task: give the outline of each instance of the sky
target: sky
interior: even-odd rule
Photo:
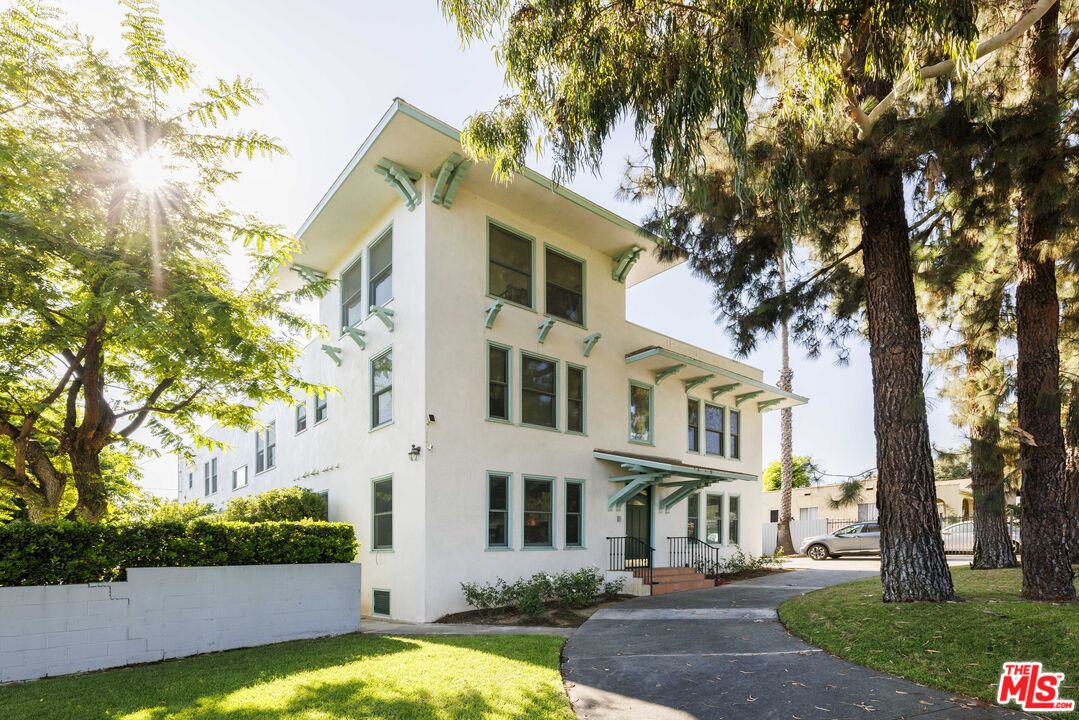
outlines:
[[[241,179],[223,192],[226,203],[296,231],[396,96],[457,127],[476,111],[490,109],[507,90],[489,43],[462,48],[454,28],[443,17],[435,0],[317,0],[160,0],[169,44],[197,64],[197,82],[208,85],[217,78],[251,77],[266,93],[262,105],[244,112],[238,124],[277,136],[288,150],[288,156],[245,163]],[[842,476],[858,474],[875,466],[870,363],[866,343],[854,337],[848,364],[840,366],[827,350],[815,361],[793,347],[794,391],[810,397],[810,404],[794,409],[794,452],[812,456],[827,473]],[[681,266],[629,290],[627,319],[722,355],[733,356],[721,319],[713,310],[710,287]],[[630,129],[620,128],[609,141],[600,175],[583,174],[566,183],[570,188],[634,221],[641,221],[649,207],[620,201],[616,196],[626,159],[640,157],[640,149]],[[68,17],[105,49],[121,51],[119,23],[123,11],[114,0],[71,0],[58,3]],[[930,435],[936,448],[955,447],[964,440],[948,420],[949,406],[946,400],[930,401]],[[144,463],[144,486],[159,494],[175,496],[175,461],[163,458]],[[779,369],[778,343],[770,338],[742,360],[763,369],[766,381],[776,383]],[[764,463],[779,458],[779,412],[764,415]],[[550,164],[545,157],[529,161],[535,169],[549,175]]]

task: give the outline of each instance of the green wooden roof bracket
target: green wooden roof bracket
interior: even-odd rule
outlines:
[[[627,483],[623,488],[619,490],[611,496],[608,501],[608,510],[612,509],[621,508],[630,499],[637,495],[641,490],[654,482],[653,476],[641,476]]]
[[[685,391],[688,393],[694,388],[714,378],[715,374],[709,374],[690,378],[684,381]]]
[[[472,162],[456,153],[451,153],[436,172],[431,173],[436,180],[432,193],[432,201],[448,209],[451,207],[458,188]]]
[[[348,335],[362,351],[366,349],[366,341],[365,339],[366,331],[349,326],[347,326],[342,328],[343,333]]]
[[[540,344],[544,343],[548,335],[555,324],[555,320],[551,318],[548,318],[539,323],[538,327],[538,341]]]
[[[419,205],[422,199],[421,193],[416,189],[415,184],[421,178],[420,174],[404,167],[393,161],[384,158],[375,166],[375,172],[383,176],[388,184],[395,189],[402,198],[408,210],[412,211]]]
[[[659,508],[665,513],[669,513],[672,507],[682,500],[698,490],[709,483],[694,482],[696,483],[687,483],[660,501]]]
[[[629,273],[633,266],[640,257],[643,251],[641,247],[634,245],[622,251],[618,256],[613,259],[615,264],[612,273],[612,278],[618,282],[624,284]]]
[[[321,348],[338,367],[342,365],[341,356],[342,348],[327,344],[323,344]]]
[[[371,313],[377,316],[391,333],[395,330],[395,324],[393,318],[395,314],[395,311],[379,305],[373,305],[368,309]]]
[[[501,299],[495,301],[486,308],[485,312],[486,316],[485,323],[485,327],[489,329],[492,327],[504,304]]]
[[[782,398],[777,398],[758,402],[758,411],[763,413],[771,409],[775,406],[782,402]]]
[[[685,367],[683,363],[674,365],[659,369],[654,372],[655,382],[657,385],[661,383],[663,379],[675,374]]]
[[[299,275],[304,280],[309,283],[313,283],[322,280],[326,277],[326,273],[304,265],[298,264],[292,264],[291,269]]]
[[[759,390],[743,393],[735,396],[735,405],[740,406],[744,401],[750,400],[763,394],[763,391]]]
[[[643,469],[630,475],[618,476],[614,476],[607,478],[611,482],[627,482],[638,478],[645,477],[661,479],[671,474],[666,471],[651,471]]]
[[[583,353],[585,357],[589,357],[594,347],[603,336],[597,332],[586,336],[583,341],[584,344]]]
[[[721,385],[710,388],[712,400],[716,400],[720,395],[731,391],[740,386],[740,383],[730,383]]]

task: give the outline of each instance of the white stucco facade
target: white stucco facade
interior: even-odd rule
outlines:
[[[626,321],[626,288],[666,269],[651,255],[652,243],[631,224],[529,173],[504,186],[492,181],[487,166],[468,167],[447,208],[439,167],[453,152],[463,155],[452,129],[398,100],[300,231],[305,248],[295,263],[337,279],[358,257],[362,264],[364,309],[371,302],[370,244],[392,231],[392,330],[373,313],[353,326],[364,333],[364,349],[347,334],[313,342],[304,350],[301,369],[308,379],[334,386],[324,422],[315,423],[314,399],[304,398],[308,427],[297,434],[293,407],[267,407],[262,420],[276,425],[275,466],[256,475],[255,434],[221,429],[228,451],[202,454],[193,468],[179,468],[180,499],[203,499],[222,504],[231,497],[294,484],[328,493],[330,519],[355,524],[364,572],[362,613],[372,614],[374,591],[389,591],[389,616],[404,621],[428,621],[466,607],[458,584],[609,564],[608,538],[626,535],[626,506],[608,500],[630,481],[611,482],[611,476],[644,477],[651,486],[646,530],[658,566],[667,565],[667,537],[687,535],[688,500],[660,507],[682,482],[712,483],[698,491],[699,537],[708,539],[707,507],[713,507],[712,538],[719,547],[760,553],[760,524],[768,518],[760,488],[762,410],[805,401],[764,384],[760,370],[672,339]],[[489,294],[488,229],[492,222],[531,242],[531,308],[505,301],[490,323],[487,309],[498,299]],[[540,326],[546,319],[545,259],[548,248],[583,262],[583,324],[556,320],[541,342]],[[526,354],[555,363],[555,428],[535,427],[523,422],[522,359]],[[527,546],[525,539],[524,478],[552,482],[548,547]],[[688,399],[708,403],[724,415],[723,455],[689,450]],[[493,343],[510,357],[508,418],[490,420],[488,352]],[[392,352],[392,421],[373,429],[371,360]],[[509,477],[508,531],[504,547],[489,547],[489,476]],[[373,481],[392,478],[392,548],[375,548]],[[629,389],[632,381],[651,390],[651,440],[630,442]],[[387,159],[411,172],[419,201],[412,209],[374,167]],[[584,424],[579,433],[570,428],[567,385],[571,366],[584,372]],[[567,548],[567,482],[581,482],[581,543]],[[325,326],[341,330],[342,283],[319,302]],[[612,276],[621,252],[636,245],[644,250],[623,283]],[[217,491],[206,494],[205,465],[217,459]],[[739,413],[738,457],[732,456],[731,412]],[[247,465],[248,484],[233,490],[232,470]],[[627,458],[624,462],[595,458],[597,450]],[[731,497],[737,497],[737,529],[731,525]],[[601,334],[586,357],[586,337]],[[698,446],[705,447],[704,427],[699,428]],[[323,345],[340,354],[338,366]]]

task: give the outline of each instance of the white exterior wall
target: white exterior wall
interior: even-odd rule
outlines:
[[[360,622],[356,602],[360,589],[360,565],[328,564],[129,569],[127,582],[0,588],[0,682],[10,682],[134,664],[215,651],[358,631]]]

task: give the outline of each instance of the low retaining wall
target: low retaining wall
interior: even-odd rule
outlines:
[[[100,669],[249,646],[358,631],[360,622],[360,564],[321,564],[128,569],[126,582],[91,584],[0,588],[0,683]]]

